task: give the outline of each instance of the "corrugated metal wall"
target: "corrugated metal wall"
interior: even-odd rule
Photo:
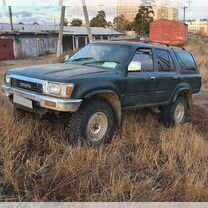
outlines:
[[[57,37],[51,36],[52,37],[48,36],[44,37],[18,37],[15,42],[15,52],[16,50],[15,57],[18,58],[31,57],[35,57],[43,55],[56,53],[57,43]]]

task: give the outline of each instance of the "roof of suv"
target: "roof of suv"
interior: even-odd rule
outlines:
[[[152,47],[164,49],[181,50],[186,50],[183,48],[175,46],[171,46],[170,44],[170,46],[160,43],[147,43],[137,42],[121,41],[96,41],[92,43],[99,43],[114,44],[122,45],[131,46],[136,48],[139,47],[150,48]]]

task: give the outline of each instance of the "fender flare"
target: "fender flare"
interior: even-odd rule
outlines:
[[[95,98],[99,98],[104,100],[110,104],[114,112],[116,118],[116,122],[119,126],[121,123],[121,99],[120,97],[115,91],[111,90],[97,90],[90,93],[85,96],[84,95],[84,99],[92,99],[93,97]]]

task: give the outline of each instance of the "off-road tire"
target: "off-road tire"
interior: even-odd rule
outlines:
[[[111,106],[106,102],[101,100],[91,100],[85,102],[76,113],[73,113],[70,117],[67,127],[68,141],[71,145],[76,146],[79,144],[83,145],[92,146],[97,146],[103,144],[110,143],[115,129],[115,116]],[[106,132],[104,136],[98,141],[94,141],[88,138],[87,135],[87,129],[88,123],[92,117],[92,116],[96,114],[97,113],[101,113],[105,115],[107,119],[108,123]]]
[[[188,112],[187,100],[183,97],[178,97],[176,101],[173,103],[169,105],[164,107],[162,112],[163,122],[166,127],[172,127],[184,124],[187,120]],[[183,106],[184,110],[184,114],[182,118],[179,123],[176,120],[175,115],[178,105]]]

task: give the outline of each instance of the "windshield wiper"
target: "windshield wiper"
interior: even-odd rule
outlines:
[[[72,60],[68,60],[71,62],[75,62],[89,60],[96,60],[92,57],[81,57],[83,58],[79,58]]]

